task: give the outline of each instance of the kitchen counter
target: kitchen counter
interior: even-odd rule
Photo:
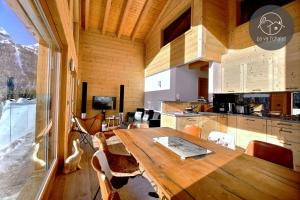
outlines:
[[[207,112],[191,113],[177,112],[168,112],[164,113],[161,114],[163,114],[176,117],[188,117],[205,116],[222,115],[232,115],[244,117],[251,117],[259,119],[271,120],[284,121],[291,123],[296,123],[300,124],[300,120],[283,119],[279,117],[271,117],[265,116],[249,115],[239,114],[229,113],[225,113]]]

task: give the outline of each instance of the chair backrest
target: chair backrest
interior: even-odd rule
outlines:
[[[280,146],[260,141],[259,141],[254,140],[249,143],[245,153],[252,156],[271,162],[293,169],[293,154],[291,150]]]
[[[89,134],[88,132],[85,124],[84,121],[77,117],[73,114],[73,118],[75,122],[77,127],[78,127],[80,131],[84,133]]]
[[[134,117],[134,121],[142,121],[143,114],[144,113],[140,111],[136,111]]]
[[[160,119],[160,113],[156,112],[154,112],[152,119],[156,120]]]
[[[102,171],[100,163],[98,158],[97,155],[98,152],[96,152],[93,156],[91,162],[93,168],[97,174],[98,179],[101,191],[102,199],[105,200],[119,200],[120,198],[118,192],[114,191],[111,184],[103,171]]]
[[[127,128],[128,129],[136,129],[137,127],[137,126],[133,124],[129,124]]]
[[[208,140],[213,142],[217,144],[219,144],[227,148],[229,148],[235,150],[235,139],[233,135],[230,135],[226,133],[216,131],[211,131],[208,137]]]
[[[143,124],[139,124],[138,128],[149,128],[149,125],[146,123],[141,123]]]
[[[201,138],[201,133],[202,129],[200,127],[193,125],[186,125],[183,130],[183,132],[184,132],[191,135]]]
[[[95,135],[98,140],[99,144],[99,149],[105,152],[106,153],[110,152],[109,151],[105,136],[101,133],[98,133]]]

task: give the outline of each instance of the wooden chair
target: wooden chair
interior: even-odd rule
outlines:
[[[149,128],[149,125],[145,123],[140,123],[142,124],[129,124],[127,129],[131,129],[142,128]]]
[[[137,127],[137,126],[133,124],[129,124],[127,128],[128,129],[136,129]]]
[[[136,177],[132,179],[129,179],[128,183],[120,189],[116,190],[113,188],[111,183],[109,180],[109,176],[105,170],[105,166],[102,166],[101,162],[98,157],[98,152],[96,152],[93,156],[91,162],[93,168],[97,174],[98,179],[99,183],[99,187],[95,196],[94,195],[94,199],[96,198],[99,191],[101,188],[101,195],[103,200],[109,200],[130,199],[140,199],[147,200],[156,199],[146,194],[150,194],[154,192],[153,188],[150,184],[148,180],[141,176]]]
[[[280,146],[260,141],[252,140],[248,145],[245,153],[252,156],[271,162],[293,169],[293,154],[291,150]]]
[[[99,185],[97,192],[94,197],[93,199],[95,200],[99,191],[100,188],[101,190],[101,195],[103,200],[119,200],[120,198],[119,193],[114,191],[111,185],[111,184],[103,171],[102,172],[101,166],[99,160],[95,154],[94,154],[92,158],[91,163],[93,168],[97,174]]]
[[[201,138],[201,131],[202,131],[200,127],[193,125],[186,125],[183,130],[183,132],[187,133],[188,134],[193,135],[193,136]]]
[[[143,124],[139,124],[139,128],[145,128],[143,129],[148,128],[149,128],[149,125],[146,123],[141,123]]]
[[[73,119],[77,127],[72,130],[76,131],[80,133],[80,140],[81,144],[82,142],[89,145],[93,150],[95,150],[93,146],[88,138],[88,136],[93,135],[96,133],[92,132],[93,125],[95,124],[96,120],[100,120],[102,124],[102,116],[100,115],[96,115],[95,117],[86,119],[82,119],[78,117],[74,114],[73,115]]]
[[[227,148],[235,150],[235,141],[234,136],[230,135],[226,133],[216,131],[211,131],[208,137],[208,140],[213,142],[217,144],[219,144]]]
[[[105,156],[105,158],[109,166],[111,172],[113,176],[120,177],[131,177],[142,174],[139,168],[139,165],[134,157],[130,155],[116,154],[110,152],[108,147],[106,141],[105,137],[101,134],[97,133],[96,136],[99,141],[99,150],[102,150]]]

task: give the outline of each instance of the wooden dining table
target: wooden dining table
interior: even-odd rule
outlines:
[[[126,148],[136,159],[141,167],[154,183],[157,187],[158,193],[161,199],[179,200],[200,199],[245,199],[258,200],[281,199],[289,199],[300,200],[300,173],[296,172],[292,170],[264,160],[246,155],[241,151],[228,149],[212,142],[207,141],[184,133],[170,128],[149,128],[147,129],[122,129],[114,130],[114,133],[119,137]],[[213,153],[198,157],[191,157],[186,159],[182,159],[176,154],[157,142],[154,142],[153,137],[174,136],[182,138],[192,143],[208,149]]]

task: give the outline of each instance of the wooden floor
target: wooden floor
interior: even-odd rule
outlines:
[[[89,146],[85,144],[81,144],[81,148],[84,150],[84,154],[82,156],[81,163],[82,169],[67,175],[59,174],[56,178],[51,194],[49,199],[54,200],[92,200],[97,191],[98,185],[98,181],[97,176],[92,167],[90,163],[91,158],[94,152]],[[96,199],[102,199],[99,192]]]

